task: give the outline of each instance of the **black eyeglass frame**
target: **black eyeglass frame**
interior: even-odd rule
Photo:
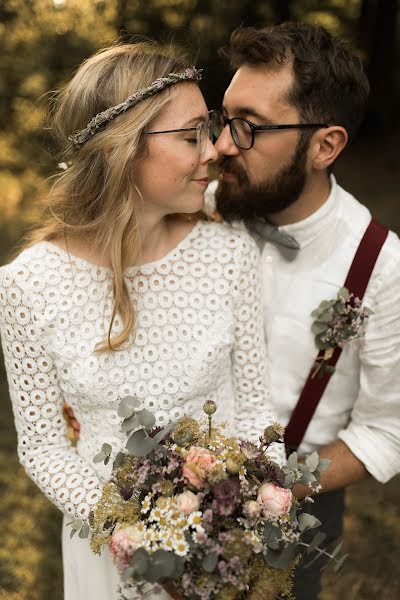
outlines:
[[[256,125],[247,119],[240,117],[229,118],[217,111],[210,111],[210,117],[215,127],[217,125],[216,120],[218,118],[222,120],[223,126],[219,135],[216,135],[214,131],[213,134],[217,139],[224,129],[229,124],[230,134],[235,144],[239,149],[248,150],[254,146],[255,134],[259,132],[279,130],[317,128],[324,128],[329,127],[329,125],[320,123],[312,124],[307,123],[299,124]],[[249,125],[252,137],[250,146],[243,147],[239,142],[237,136],[237,132],[232,124],[235,120],[242,121]]]

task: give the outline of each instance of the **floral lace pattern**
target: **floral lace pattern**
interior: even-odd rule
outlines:
[[[106,339],[112,308],[112,271],[73,256],[51,242],[40,242],[25,250],[11,263],[0,269],[0,328],[6,368],[18,437],[19,457],[28,474],[48,497],[65,513],[85,517],[98,498],[103,479],[108,476],[110,467],[93,464],[93,458],[104,442],[110,443],[115,453],[124,445],[125,435],[121,433],[117,407],[121,396],[133,395],[142,400],[143,406],[155,414],[157,425],[164,425],[186,414],[199,414],[206,398],[218,402],[218,420],[229,419],[238,435],[254,440],[274,418],[269,405],[265,381],[265,353],[259,293],[258,252],[254,242],[242,227],[200,221],[177,247],[164,258],[140,267],[126,269],[125,280],[138,313],[136,331],[120,350],[103,354],[94,353],[95,344]],[[78,446],[73,449],[66,438],[62,408],[65,400],[72,407],[82,430]],[[283,462],[283,448],[274,448],[276,461]],[[113,335],[123,328],[118,316],[113,327]]]

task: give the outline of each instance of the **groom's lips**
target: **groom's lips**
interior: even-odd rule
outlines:
[[[226,170],[223,170],[221,173],[222,178],[227,181],[236,181],[238,180],[238,176],[234,173]]]

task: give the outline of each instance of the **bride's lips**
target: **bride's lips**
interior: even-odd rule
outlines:
[[[207,177],[203,178],[200,178],[191,180],[197,183],[202,186],[207,187],[209,183],[209,178]]]

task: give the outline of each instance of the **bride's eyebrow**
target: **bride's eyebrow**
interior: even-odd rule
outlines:
[[[192,125],[196,125],[200,122],[202,121],[206,121],[208,119],[202,114],[200,115],[195,117],[184,123],[183,127],[189,127]]]

